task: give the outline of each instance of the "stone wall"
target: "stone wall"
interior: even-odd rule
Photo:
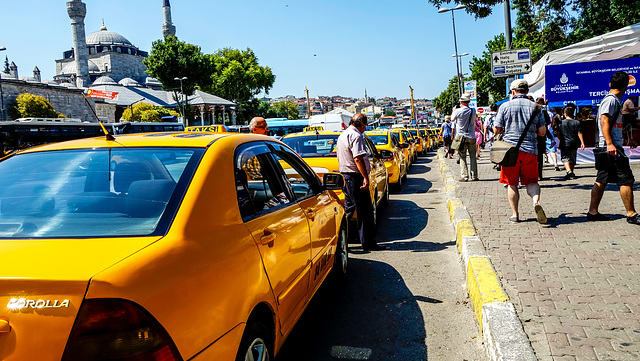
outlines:
[[[112,123],[116,123],[116,112],[117,108],[115,104],[109,104],[102,102],[98,100],[95,104],[95,110],[99,118],[102,119],[107,118],[102,122]]]
[[[41,83],[36,83],[10,79],[2,79],[2,90],[7,119],[11,121],[8,110],[15,101],[18,96],[23,93],[28,93],[41,96],[49,100],[56,110],[69,118],[78,118],[83,121],[94,122],[98,122],[89,106],[90,103],[95,109],[95,103],[93,99],[88,98],[89,105],[83,96],[83,90],[75,88],[68,88],[61,86],[52,86]]]

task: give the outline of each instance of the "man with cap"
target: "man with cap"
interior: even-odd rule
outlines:
[[[475,109],[469,107],[470,97],[465,94],[460,99],[460,107],[454,110],[451,119],[454,124],[452,137],[459,135],[463,136],[458,151],[460,158],[460,167],[461,177],[459,181],[464,182],[469,180],[469,171],[467,167],[466,156],[468,151],[470,158],[471,164],[471,177],[474,181],[478,180],[476,149],[475,123],[476,113]]]
[[[526,97],[529,90],[527,82],[523,79],[515,79],[510,86],[511,100],[501,106],[498,111],[494,124],[494,131],[496,135],[503,134],[503,140],[516,146],[535,110],[537,114],[533,117],[533,122],[529,127],[519,150],[516,166],[510,167],[502,166],[499,181],[504,184],[508,185],[508,199],[513,212],[508,221],[519,222],[519,212],[518,208],[519,198],[518,182],[525,186],[528,194],[532,199],[534,211],[538,222],[542,224],[547,223],[547,218],[540,204],[540,187],[538,183],[537,136],[544,136],[546,132],[546,125],[540,107]]]
[[[443,138],[445,154],[445,158],[452,158],[453,150],[450,148],[452,140],[451,116],[446,114],[445,121],[442,125],[440,129],[440,134]]]

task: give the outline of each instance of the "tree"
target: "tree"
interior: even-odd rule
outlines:
[[[163,39],[152,42],[152,49],[148,57],[142,61],[147,68],[147,73],[161,82],[164,90],[173,91],[173,98],[177,103],[181,98],[178,93],[181,92],[188,96],[193,94],[196,88],[202,88],[210,86],[211,82],[211,76],[214,72],[214,64],[201,51],[201,47],[180,41],[175,36],[169,36]],[[187,77],[182,81],[174,79]]]
[[[469,66],[471,70],[471,79],[477,80],[477,94],[478,104],[486,106],[489,102],[489,94],[495,99],[502,99],[506,96],[505,83],[506,78],[502,77],[497,78],[492,76],[491,67],[491,52],[501,51],[506,49],[504,33],[496,36],[485,45],[487,50],[483,52],[480,58],[474,56],[470,62]]]
[[[276,102],[272,107],[276,114],[286,117],[289,119],[299,119],[299,109],[296,103],[289,101],[282,101],[280,102]]]
[[[161,116],[180,116],[176,111],[146,103],[137,103],[132,106],[124,111],[122,117],[123,120],[129,122],[162,122]]]
[[[458,79],[454,76],[449,80],[449,84],[446,90],[445,90],[437,97],[433,99],[434,106],[438,109],[440,109],[441,113],[447,114],[451,114],[454,105],[458,103],[459,98],[458,97],[459,92],[458,87]]]
[[[56,111],[51,103],[45,97],[27,93],[21,93],[16,99],[14,103],[10,106],[9,111],[10,116],[14,119],[28,117],[53,118],[65,118],[64,115]]]
[[[385,109],[384,116],[396,116],[396,113],[392,110],[388,110],[390,109],[386,110]]]
[[[211,62],[215,64],[215,71],[211,78],[212,84],[203,88],[203,90],[232,101],[237,104],[239,117],[244,120],[247,115],[245,109],[247,105],[255,96],[264,91],[267,95],[272,86],[275,81],[275,76],[269,67],[259,66],[258,59],[252,50],[248,48],[244,51],[228,48],[224,48],[209,56]]]

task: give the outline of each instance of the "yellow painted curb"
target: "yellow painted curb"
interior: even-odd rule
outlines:
[[[447,206],[449,211],[450,217],[450,219],[453,219],[454,208],[459,207],[463,206],[463,205],[462,201],[458,198],[454,198],[456,199],[449,199],[447,202]]]
[[[476,236],[475,229],[473,224],[471,220],[467,219],[462,219],[457,223],[456,228],[456,243],[459,254],[462,252],[462,241],[464,236]]]
[[[471,257],[468,262],[467,273],[467,288],[476,317],[482,330],[482,313],[483,305],[487,303],[500,303],[507,302],[509,298],[503,290],[496,274],[488,258],[482,257]]]

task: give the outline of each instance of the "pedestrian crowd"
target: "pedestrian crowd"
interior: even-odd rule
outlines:
[[[461,96],[459,104],[441,126],[441,132],[444,142],[445,158],[452,158],[456,152],[460,170],[460,182],[478,181],[477,161],[483,148],[491,151],[495,140],[501,140],[514,146],[517,152],[517,162],[514,166],[494,165],[494,169],[500,171],[499,182],[505,186],[512,213],[508,220],[515,223],[520,221],[519,206],[519,188],[524,187],[532,202],[532,207],[538,223],[547,224],[547,218],[541,204],[541,188],[538,181],[545,179],[542,172],[545,162],[553,165],[555,171],[562,171],[558,163],[557,150],[561,155],[560,161],[564,167],[564,180],[576,179],[575,168],[578,157],[578,150],[585,150],[585,126],[593,111],[591,107],[579,107],[570,102],[563,108],[549,109],[544,98],[533,99],[529,94],[529,87],[525,79],[515,79],[510,86],[510,99],[500,106],[492,104],[483,119],[469,104],[470,98],[466,95]],[[608,183],[618,184],[628,223],[640,225],[640,216],[634,208],[633,185],[635,180],[623,144],[627,143],[632,149],[638,145],[632,138],[631,131],[637,124],[636,113],[640,108],[636,106],[637,96],[629,96],[623,104],[621,101],[629,85],[629,75],[624,72],[617,72],[610,78],[610,90],[598,106],[595,118],[597,126],[597,139],[594,150],[596,175],[586,216],[587,221],[606,221],[612,218],[599,213],[599,205]]]

